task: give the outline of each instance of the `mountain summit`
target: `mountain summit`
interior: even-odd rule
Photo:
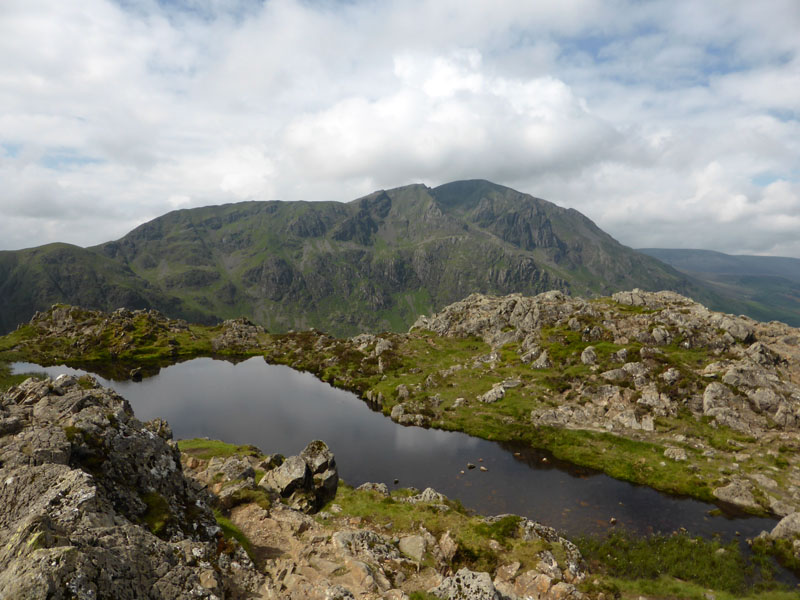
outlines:
[[[705,292],[692,279],[654,259],[624,247],[580,213],[487,181],[458,181],[433,188],[418,184],[376,192],[348,203],[284,201],[249,202],[174,211],[138,227],[119,240],[86,249],[60,244],[0,254],[0,330],[8,330],[56,301],[80,304],[93,308],[158,308],[170,315],[205,321],[245,315],[274,331],[313,327],[341,335],[364,330],[405,330],[419,314],[431,312],[475,292],[498,294],[517,292],[531,295],[552,289],[592,296],[635,287],[651,290],[667,289],[702,298]]]

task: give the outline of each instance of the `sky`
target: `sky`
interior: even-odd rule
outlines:
[[[0,0],[0,249],[15,249],[59,241],[88,246],[119,238],[139,224],[175,209],[251,200],[351,200],[376,190],[421,182],[433,186],[459,179],[487,179],[582,212],[623,244],[633,247],[705,248],[735,254],[800,256],[800,8],[799,0],[603,0],[169,0]]]

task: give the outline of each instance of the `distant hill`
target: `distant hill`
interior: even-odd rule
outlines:
[[[711,304],[715,293],[674,268],[622,245],[578,212],[487,181],[459,181],[431,189],[420,184],[379,191],[351,202],[248,202],[175,211],[141,225],[121,239],[86,249],[60,244],[0,254],[0,330],[7,331],[56,301],[109,310],[121,305],[137,308],[155,307],[170,315],[202,322],[244,315],[274,331],[314,327],[341,336],[363,331],[405,330],[419,314],[433,312],[474,292],[504,294],[519,292],[529,295],[552,289],[583,295],[606,295],[622,289],[673,290]]]
[[[732,303],[739,307],[741,313],[762,320],[779,320],[793,326],[800,326],[800,259],[781,257],[742,255],[730,255],[714,251],[646,248],[639,251],[662,261],[691,276],[708,284],[719,296],[713,308],[730,312],[736,312],[725,307]]]

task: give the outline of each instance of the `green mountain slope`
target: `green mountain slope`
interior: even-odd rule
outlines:
[[[120,306],[135,308],[155,308],[170,313],[178,313],[189,317],[208,318],[201,313],[194,313],[182,306],[180,299],[168,296],[138,276],[123,263],[109,259],[94,251],[67,244],[56,243],[18,251],[0,251],[0,331],[9,331],[19,323],[27,321],[35,311],[45,309],[57,302],[69,301],[88,307],[110,310]]]
[[[671,289],[707,302],[713,294],[691,278],[654,259],[620,245],[581,214],[488,181],[459,181],[431,189],[421,184],[379,191],[348,203],[322,202],[250,202],[175,211],[142,225],[119,240],[86,249],[71,247],[67,257],[59,257],[46,247],[2,254],[0,262],[14,265],[15,284],[2,287],[2,305],[11,309],[2,324],[4,331],[29,318],[32,312],[58,301],[106,309],[122,304],[133,307],[156,306],[171,316],[207,321],[245,315],[274,331],[315,327],[341,336],[369,330],[405,330],[419,314],[431,312],[475,292],[498,294],[517,292],[532,295],[552,288],[583,295],[596,295],[636,287],[650,290]],[[46,256],[60,268],[43,269],[30,255]],[[21,262],[32,266],[20,270]]]
[[[738,312],[764,321],[779,320],[793,326],[800,326],[800,258],[741,255],[732,255],[705,250],[662,249],[648,248],[639,251],[654,257],[703,282],[716,292],[716,301],[709,303],[712,308],[729,312]]]

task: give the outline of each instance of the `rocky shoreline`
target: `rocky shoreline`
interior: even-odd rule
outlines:
[[[334,457],[322,441],[311,442],[298,457],[266,456],[250,446],[219,454],[221,443],[202,441],[181,453],[165,421],[138,422],[125,399],[88,377],[61,376],[54,380],[28,380],[0,395],[0,538],[6,541],[0,551],[0,586],[6,599],[184,598],[343,599],[408,599],[411,592],[426,591],[438,598],[515,600],[526,597],[576,600],[589,597],[575,588],[588,574],[578,549],[547,526],[509,515],[480,520],[487,531],[503,531],[502,543],[488,535],[485,555],[498,565],[493,574],[468,569],[459,531],[446,531],[436,536],[421,523],[411,530],[390,524],[376,525],[348,514],[335,502],[339,478]],[[473,521],[435,490],[389,492],[384,484],[368,484],[347,493],[376,508],[393,502],[415,514],[443,514],[462,523]],[[228,518],[244,535],[246,547],[221,533]],[[507,539],[514,539],[514,550],[509,550]]]
[[[0,341],[5,356],[43,362],[70,361],[106,365],[109,340],[114,340],[117,360],[139,361],[143,368],[164,361],[223,352],[233,356],[264,355],[267,361],[306,370],[336,386],[353,391],[401,424],[453,429],[489,439],[522,442],[551,451],[557,457],[660,490],[733,505],[752,513],[783,517],[800,511],[800,330],[776,322],[761,323],[748,318],[716,313],[676,293],[632,291],[592,300],[570,297],[554,290],[534,297],[472,295],[435,315],[420,318],[408,334],[366,334],[340,340],[316,331],[272,335],[247,320],[228,321],[211,329],[169,320],[153,311],[117,311],[111,315],[64,306],[55,307]]]

